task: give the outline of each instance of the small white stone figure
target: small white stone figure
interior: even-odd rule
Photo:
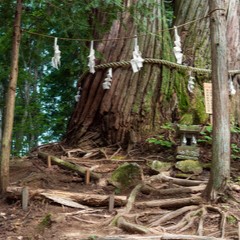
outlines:
[[[230,74],[230,77],[228,81],[229,87],[229,94],[232,96],[236,94],[236,90],[233,83],[232,77]]]
[[[196,145],[197,143],[196,137],[193,135],[191,141],[193,145]]]

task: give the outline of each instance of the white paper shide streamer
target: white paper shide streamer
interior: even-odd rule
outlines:
[[[79,87],[77,93],[77,95],[75,95],[75,101],[78,102],[79,102],[81,95],[81,87]]]
[[[194,77],[190,75],[189,78],[188,82],[188,86],[187,87],[189,92],[192,93],[193,93],[193,91],[195,87],[195,81],[194,83],[195,78]]]
[[[138,72],[143,66],[144,59],[142,58],[141,53],[139,49],[137,38],[136,36],[134,40],[134,44],[133,59],[129,62],[131,62],[132,69],[134,73]]]
[[[60,67],[61,61],[60,63],[61,55],[61,51],[59,50],[59,46],[57,44],[57,40],[59,39],[55,38],[54,39],[54,57],[52,57],[52,66],[57,69]]]
[[[228,81],[229,87],[229,94],[232,96],[236,94],[236,90],[233,83],[232,77],[231,75]]]
[[[181,44],[181,40],[179,34],[178,36],[177,28],[178,27],[174,26],[174,31],[175,35],[174,33],[175,37],[174,46],[173,50],[178,64],[182,64],[183,55],[182,53]]]
[[[105,79],[104,78],[104,82],[102,84],[103,89],[106,90],[110,89],[112,80],[112,68],[109,68]]]
[[[88,65],[90,73],[93,73],[94,75],[95,71],[95,51],[93,47],[94,42],[92,41],[91,40],[90,53],[88,57],[89,59]]]

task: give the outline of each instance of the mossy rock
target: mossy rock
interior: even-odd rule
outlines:
[[[108,181],[116,187],[122,190],[130,188],[134,186],[135,186],[142,181],[143,174],[142,171],[141,167],[137,164],[135,163],[124,163],[115,170]]]
[[[191,160],[183,160],[185,161],[180,161],[175,164],[175,167],[184,173],[190,173],[197,174],[201,174],[203,170],[203,168],[200,163],[199,161]]]
[[[155,160],[153,161],[148,164],[150,168],[156,171],[161,172],[163,171],[167,171],[172,167],[172,163],[159,161],[157,160]]]

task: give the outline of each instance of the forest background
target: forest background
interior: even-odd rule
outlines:
[[[66,132],[66,127],[75,105],[75,96],[78,90],[77,83],[81,75],[88,69],[87,64],[90,44],[90,40],[103,37],[110,29],[114,20],[118,19],[124,11],[128,11],[134,20],[138,33],[154,35],[142,21],[153,22],[159,17],[153,9],[161,9],[162,25],[160,30],[164,30],[167,34],[159,34],[160,44],[165,47],[160,57],[168,60],[175,61],[172,49],[173,45],[169,33],[173,34],[173,30],[168,31],[174,24],[178,25],[199,18],[199,20],[181,29],[181,33],[185,58],[184,65],[210,68],[210,50],[208,18],[204,18],[208,10],[207,0],[199,5],[198,1],[190,1],[186,3],[179,1],[139,1],[126,7],[120,0],[104,1],[64,1],[60,3],[56,1],[43,1],[25,1],[21,25],[22,33],[19,62],[19,68],[18,85],[16,93],[16,103],[12,144],[12,155],[23,155],[33,147],[37,145],[60,140]],[[193,96],[187,90],[188,72],[173,73],[162,69],[162,80],[161,93],[163,97],[161,110],[163,114],[161,122],[180,120],[184,123],[193,124],[191,123],[204,124],[208,120],[208,116],[205,112],[203,98],[203,81],[211,81],[205,76],[197,76],[196,83],[198,89]],[[6,91],[9,79],[13,22],[16,1],[3,1],[0,6],[2,20],[0,40],[1,57],[0,66],[1,70],[0,91],[0,127],[2,131]],[[58,70],[51,67],[51,59],[54,53],[53,48],[54,36],[60,36],[59,42],[61,53],[61,66]],[[237,110],[232,121],[238,123]],[[237,109],[238,101],[234,102],[233,109]],[[234,4],[232,0],[229,9],[229,13]],[[101,52],[97,52],[97,58],[101,58]],[[232,64],[228,67],[236,68]],[[180,112],[181,119],[177,118]],[[122,61],[131,59],[118,59]]]
[[[108,31],[114,19],[116,19],[123,9],[122,3],[118,0],[104,1],[60,1],[46,1],[24,1],[24,6],[22,20],[22,33],[20,49],[18,82],[16,94],[16,102],[12,143],[12,154],[21,156],[28,152],[31,148],[37,145],[60,140],[63,135],[66,131],[67,124],[75,103],[75,96],[77,92],[77,82],[82,73],[87,69],[87,64],[89,52],[90,42],[83,40],[72,40],[70,39],[86,39],[91,40],[95,36],[99,36]],[[0,50],[1,54],[0,61],[0,143],[1,141],[5,101],[5,97],[8,84],[10,70],[11,54],[14,15],[16,5],[16,1],[1,1],[0,8],[1,23],[0,30]],[[61,52],[61,67],[57,70],[52,67],[51,62],[54,52],[53,48],[54,38],[38,35],[29,34],[27,31],[34,32],[51,36],[59,36],[70,40],[59,40],[58,42]],[[129,12],[134,15],[134,11],[142,11],[142,13],[147,15],[149,19],[154,18],[151,8],[143,8],[145,1],[141,1],[134,7],[129,8]],[[167,16],[170,25],[173,18],[173,5],[171,1],[166,1]],[[103,24],[98,21],[97,15],[98,11],[104,13],[105,19]],[[140,27],[140,19],[136,19]]]

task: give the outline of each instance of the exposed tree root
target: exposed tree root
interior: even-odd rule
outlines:
[[[207,214],[207,212],[205,208],[203,206],[202,208],[201,211],[202,209],[202,214],[200,218],[198,228],[197,233],[199,236],[203,236],[204,232],[204,227],[203,226],[204,220]]]
[[[135,205],[135,206],[143,208],[144,207],[153,207],[170,208],[174,208],[186,206],[191,205],[198,205],[202,203],[202,198],[197,196],[192,196],[194,197],[184,198],[171,199],[157,200],[147,201],[141,202],[137,202]]]
[[[165,195],[163,196],[169,195],[173,195],[187,193],[196,193],[200,192],[204,190],[206,186],[204,185],[195,186],[189,187],[182,187],[166,189],[156,189],[148,185],[144,185],[141,190],[144,194],[154,193],[160,195]]]
[[[123,214],[128,214],[131,210],[133,208],[133,204],[135,201],[135,199],[140,190],[142,186],[142,184],[138,184],[132,191],[127,201],[126,207],[114,217],[110,224],[113,225],[117,225],[117,222],[120,216],[121,217],[125,215]]]
[[[227,239],[219,238],[204,236],[189,235],[171,234],[159,234],[159,235],[141,236],[134,235],[128,236],[111,236],[101,237],[97,239],[99,240],[225,240]]]
[[[208,181],[203,181],[191,180],[175,178],[168,176],[163,173],[160,173],[160,174],[153,176],[149,179],[151,180],[149,181],[160,180],[164,182],[168,182],[170,181],[175,184],[182,186],[197,186],[202,184],[206,184],[207,182]]]
[[[194,206],[187,206],[174,211],[167,214],[162,217],[156,221],[152,222],[150,225],[150,227],[155,227],[157,226],[165,223],[183,214],[186,212],[198,209],[200,207],[198,206],[192,205]]]
[[[143,226],[127,222],[124,217],[120,216],[117,221],[117,226],[130,233],[132,233],[147,234],[152,233],[151,230]]]

